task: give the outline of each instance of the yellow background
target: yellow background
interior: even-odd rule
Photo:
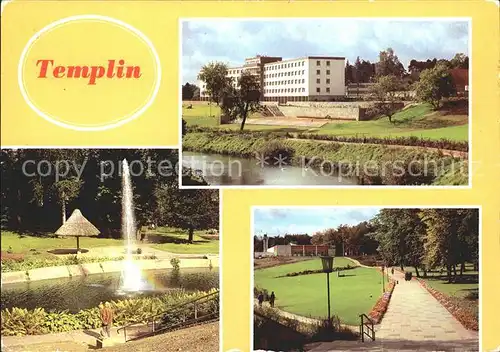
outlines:
[[[481,252],[482,351],[488,351],[500,345],[500,299],[500,200],[498,183],[500,166],[498,54],[499,50],[499,8],[490,1],[384,1],[307,2],[213,2],[209,1],[105,2],[53,2],[16,0],[6,7],[2,15],[2,39],[2,145],[28,145],[161,146],[169,146],[178,144],[179,45],[178,40],[178,17],[328,17],[332,16],[359,17],[379,16],[384,17],[472,17],[472,149],[472,189],[416,189],[386,190],[382,189],[280,190],[223,190],[222,247],[223,282],[222,325],[223,337],[222,350],[236,349],[249,352],[251,344],[250,327],[251,293],[250,215],[252,205],[441,205],[482,205],[482,225]],[[105,15],[125,21],[139,29],[153,41],[161,59],[163,72],[162,85],[155,103],[142,117],[120,128],[103,132],[75,132],[50,125],[32,112],[24,102],[17,87],[17,62],[21,51],[29,38],[38,30],[49,23],[66,16],[89,13]]]

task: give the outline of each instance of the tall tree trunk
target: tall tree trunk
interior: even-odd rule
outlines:
[[[446,270],[447,268],[447,273],[448,283],[451,283],[452,281],[452,272],[451,265],[447,265]]]
[[[244,113],[242,119],[241,128],[240,126],[240,130],[241,132],[244,128],[244,127],[246,120],[248,112],[249,106],[248,102],[245,106]]]
[[[427,276],[427,271],[424,267],[423,272],[423,277],[426,278]]]
[[[193,230],[192,226],[190,229],[189,227],[188,234],[188,241],[189,243],[193,243],[194,228]]]
[[[419,277],[420,277],[419,273],[418,268],[417,266],[413,267],[415,268],[416,276]]]
[[[460,274],[458,275],[462,276],[466,269],[465,266],[465,262],[462,262],[460,268]]]
[[[453,271],[454,277],[456,280],[457,275],[456,266],[456,264],[453,265]]]
[[[62,224],[65,224],[66,220],[66,205],[65,194],[63,190],[62,195],[62,197],[61,201],[62,205],[61,209],[62,215]]]

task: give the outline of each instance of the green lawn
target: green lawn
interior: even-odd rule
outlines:
[[[43,237],[31,235],[25,235],[21,236],[17,233],[9,231],[2,231],[1,236],[1,250],[25,255],[25,259],[48,257],[55,256],[46,251],[56,249],[69,249],[76,248],[76,239],[73,237],[64,237],[60,238],[48,237],[51,233]],[[195,232],[194,244],[189,244],[185,243],[188,237],[187,232],[178,229],[168,228],[160,228],[155,231],[148,234],[148,240],[155,243],[149,244],[151,247],[175,253],[191,253],[195,254],[204,253],[219,253],[219,240],[203,240],[199,235],[204,233],[204,231],[199,231]],[[80,242],[81,248],[90,248],[110,246],[122,246],[125,242],[121,239],[114,239],[91,237],[81,237]]]
[[[21,235],[17,233],[9,231],[1,231],[1,250],[11,252],[15,254],[24,254],[26,259],[33,257],[41,258],[42,257],[54,257],[54,255],[46,252],[47,250],[58,249],[71,249],[76,248],[76,238],[72,237],[61,237],[63,238],[47,237],[52,234],[48,234],[44,236],[27,235]],[[80,240],[80,248],[89,248],[109,246],[116,246],[123,245],[123,240],[119,239],[112,239],[92,237],[82,237]]]
[[[457,282],[448,283],[445,271],[441,272],[437,270],[432,271],[427,273],[427,277],[423,278],[423,272],[419,270],[422,279],[424,279],[430,287],[446,295],[462,299],[466,299],[472,295],[477,294],[479,290],[479,272],[473,270],[473,264],[466,264],[466,270],[463,274],[462,278],[458,277]],[[405,271],[411,271],[415,275],[415,269],[410,267],[405,267]],[[457,275],[458,273],[458,267],[457,269]]]
[[[468,120],[466,115],[448,115],[437,112],[433,112],[429,104],[419,104],[400,111],[393,116],[391,124],[386,116],[375,120],[368,121],[336,122],[330,122],[319,128],[313,128],[286,126],[256,125],[246,125],[245,130],[268,131],[307,131],[321,134],[351,136],[404,137],[413,136],[432,139],[468,140]],[[217,127],[220,108],[213,104],[211,108],[206,104],[194,104],[192,109],[183,108],[183,117],[189,125],[196,125],[210,127]],[[240,124],[230,124],[219,127],[227,129],[239,129]]]
[[[435,139],[468,140],[468,128],[467,117],[463,115],[454,116],[452,115],[442,115],[439,113],[432,113],[431,107],[427,104],[422,104],[410,107],[395,114],[392,119],[392,123],[385,117],[369,121],[358,121],[337,123],[333,122],[312,131],[321,134],[353,136],[353,135],[386,137],[415,136],[425,138]]]
[[[182,254],[219,254],[219,240],[210,240],[199,237],[205,233],[205,231],[195,231],[194,234],[193,243],[187,243],[188,235],[185,231],[173,228],[161,227],[153,231],[148,232],[147,237],[149,242],[155,242],[150,247],[170,252]]]
[[[312,260],[257,270],[254,272],[256,286],[276,293],[276,306],[283,310],[300,315],[323,318],[327,316],[326,274],[314,274],[280,278],[275,277],[288,273],[312,269],[321,269],[321,259]],[[359,325],[359,314],[363,313],[368,314],[382,293],[382,275],[375,269],[358,267],[358,268],[344,271],[345,277],[338,277],[336,273],[330,274],[330,282],[332,314],[339,316],[342,323],[350,325]],[[340,267],[353,264],[350,260],[343,258],[336,258],[334,263],[336,267]]]

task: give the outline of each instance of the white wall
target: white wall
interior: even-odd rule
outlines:
[[[345,60],[337,59],[318,59],[313,58],[308,59],[309,75],[309,96],[345,96]],[[320,88],[320,92],[317,92],[317,88]],[[316,74],[319,69],[320,75]],[[319,78],[320,84],[316,83]],[[329,83],[327,83],[327,79],[330,79]],[[318,61],[321,65],[317,65]],[[328,70],[330,74],[326,74]],[[326,89],[329,88],[329,93]]]
[[[264,96],[269,97],[294,96],[307,96],[308,92],[307,72],[307,61],[304,59],[295,59],[291,60],[287,60],[266,64],[264,66]]]

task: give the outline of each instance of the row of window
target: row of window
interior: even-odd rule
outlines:
[[[305,79],[294,79],[296,80],[274,81],[268,82],[264,82],[264,86],[275,85],[295,84],[298,84],[305,83]]]
[[[284,93],[296,93],[305,92],[305,88],[283,88],[279,89],[264,89],[265,93],[269,94]],[[321,93],[321,88],[317,87],[316,90],[317,93]],[[326,93],[330,93],[330,89],[328,86],[326,89]]]
[[[305,88],[283,88],[279,89],[265,89],[265,93],[294,93],[305,92]]]
[[[302,62],[283,63],[279,64],[273,64],[264,66],[264,70],[274,70],[286,68],[296,67],[305,66],[305,61],[300,61]]]
[[[292,71],[276,73],[265,74],[264,77],[267,78],[271,78],[287,76],[303,75],[305,74],[305,70],[301,70],[303,71]]]

